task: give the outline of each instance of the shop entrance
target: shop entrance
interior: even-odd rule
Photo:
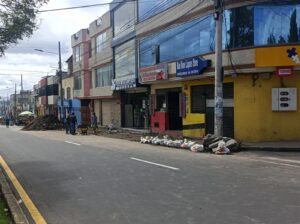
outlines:
[[[143,106],[143,101],[147,100],[148,96],[147,92],[142,92],[140,93],[123,93],[121,98],[122,102],[122,127],[133,128],[141,129],[144,128],[145,120],[145,110]]]
[[[168,119],[167,124],[168,122],[168,129],[171,130],[182,130],[182,118],[180,114],[181,96],[180,98],[181,93],[181,89],[179,88],[171,88],[173,89],[169,89],[157,90],[157,111],[164,112],[167,114],[166,119]]]

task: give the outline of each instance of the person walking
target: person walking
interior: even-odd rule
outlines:
[[[91,118],[91,126],[93,129],[94,134],[97,134],[97,127],[98,129],[97,122],[97,117],[94,111],[93,114]]]
[[[75,135],[76,133],[76,127],[77,119],[75,115],[74,116],[74,112],[72,112],[70,116],[70,134]]]
[[[66,134],[69,134],[70,130],[70,115],[69,113],[65,119],[65,126]]]
[[[5,120],[6,127],[9,128],[9,124],[10,120],[9,115],[6,115]]]

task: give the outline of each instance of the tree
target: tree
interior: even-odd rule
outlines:
[[[0,56],[2,56],[7,48],[12,44],[17,44],[18,40],[22,40],[25,37],[30,37],[35,29],[37,28],[37,22],[36,17],[38,12],[38,8],[45,4],[50,0],[1,0],[0,3]]]

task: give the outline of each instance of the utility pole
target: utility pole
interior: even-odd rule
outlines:
[[[214,18],[216,22],[215,33],[215,97],[214,118],[214,134],[217,136],[222,136],[223,134],[223,78],[222,57],[222,31],[223,9],[223,5],[222,4],[223,0],[214,0],[214,4],[215,8]]]
[[[21,95],[20,99],[21,107],[21,112],[23,112],[23,102],[24,104],[23,97],[23,82],[22,73],[21,76],[21,88],[20,95]]]
[[[14,100],[14,117],[16,120],[16,114],[17,112],[16,111],[17,105],[16,98],[17,100],[16,96],[17,92],[16,94],[16,85],[17,85],[15,82],[15,87]]]
[[[62,117],[63,119],[63,95],[62,80],[62,71],[61,56],[61,51],[60,42],[58,42],[59,58],[59,72],[58,70],[59,74],[60,88],[60,102],[61,106],[60,115],[60,121],[63,122]]]

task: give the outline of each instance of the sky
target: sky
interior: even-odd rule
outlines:
[[[21,88],[21,74],[23,81],[23,90],[33,90],[33,85],[37,84],[41,77],[48,75],[55,75],[56,70],[58,67],[58,42],[61,42],[62,63],[63,71],[67,71],[67,66],[65,62],[72,54],[71,45],[71,36],[81,29],[90,27],[88,25],[109,10],[109,5],[86,8],[49,12],[43,12],[38,15],[38,21],[39,27],[30,38],[22,40],[16,45],[12,46],[6,51],[4,56],[0,58],[0,97],[4,99],[14,93],[15,83],[17,86],[17,94]],[[87,0],[83,1],[77,0],[50,0],[48,4],[42,7],[40,10],[63,8],[77,6],[88,5],[111,2],[111,0]],[[38,52],[33,49],[40,49],[46,52]]]

